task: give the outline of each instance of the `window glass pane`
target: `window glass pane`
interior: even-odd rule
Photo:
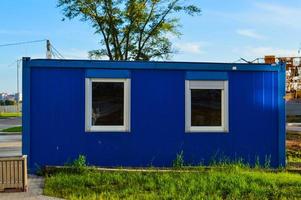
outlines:
[[[123,125],[124,119],[124,82],[92,82],[92,125],[100,126],[103,125]]]
[[[221,92],[223,92],[219,89],[191,89],[191,126],[221,126],[222,124],[221,114],[222,110],[221,103]]]

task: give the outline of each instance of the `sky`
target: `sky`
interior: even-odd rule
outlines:
[[[174,61],[211,62],[235,62],[241,57],[247,60],[252,60],[265,55],[290,56],[298,56],[298,51],[301,47],[301,0],[229,0],[225,1],[215,0],[189,0],[202,9],[202,15],[195,17],[180,15],[182,27],[180,30],[182,34],[181,38],[170,37],[174,47],[178,52],[170,59]],[[49,39],[53,45],[65,58],[82,59],[88,59],[87,51],[99,48],[100,36],[95,34],[89,23],[75,19],[62,21],[63,16],[61,10],[56,7],[57,0],[34,0],[6,1],[1,2],[0,23],[0,45],[10,43],[35,40]],[[39,42],[25,45],[0,47],[0,92],[16,93],[16,60],[23,57],[40,58],[46,58],[45,42]]]

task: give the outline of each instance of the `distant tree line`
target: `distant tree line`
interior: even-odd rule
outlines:
[[[15,105],[16,103],[16,102],[11,100],[0,100],[0,106],[2,106]]]

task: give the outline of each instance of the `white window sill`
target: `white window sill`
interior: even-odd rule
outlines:
[[[188,128],[187,128],[185,132],[188,133],[227,133],[230,131],[228,130],[224,127],[190,127]]]
[[[88,128],[84,131],[89,132],[130,132],[130,131],[127,127],[121,126],[100,126],[102,127],[98,126],[93,126]]]

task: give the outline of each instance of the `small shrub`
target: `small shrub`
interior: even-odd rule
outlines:
[[[256,156],[255,161],[255,167],[254,165],[255,169],[260,169],[261,168],[260,161],[258,156]]]
[[[79,155],[78,158],[77,158],[72,161],[69,161],[64,165],[71,168],[66,169],[67,171],[65,172],[70,173],[82,173],[88,171],[87,163],[86,158],[87,157],[83,155]]]
[[[82,155],[79,155],[78,158],[73,161],[71,166],[77,168],[85,167],[87,166],[86,161],[86,156]]]
[[[184,166],[184,158],[183,151],[182,151],[176,155],[176,158],[173,162],[173,167],[176,168],[180,168]]]
[[[271,155],[267,155],[269,156],[265,156],[265,160],[264,167],[265,169],[269,169],[271,165]]]

